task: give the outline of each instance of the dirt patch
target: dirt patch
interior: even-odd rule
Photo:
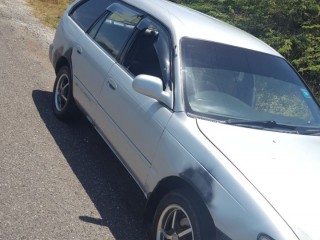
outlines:
[[[7,26],[15,26],[11,28],[15,28],[18,27],[18,29],[11,29],[13,30],[22,31],[22,36],[26,36],[30,35],[35,38],[42,47],[48,48],[53,39],[54,34],[54,30],[51,29],[45,26],[36,18],[32,15],[32,10],[27,4],[24,0],[2,0],[0,4],[1,11],[0,12],[1,16],[0,17],[1,20],[8,23]],[[16,24],[9,24],[14,22]]]

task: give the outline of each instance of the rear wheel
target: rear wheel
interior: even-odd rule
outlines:
[[[157,208],[154,219],[152,229],[152,240],[215,240],[215,233],[214,229],[209,229],[208,226],[214,227],[210,222],[210,218],[208,217],[209,213],[204,208],[202,203],[184,190],[176,190],[176,191],[168,193],[160,202]]]
[[[54,84],[53,93],[53,100],[52,104],[53,108],[53,111],[57,118],[62,119],[60,120],[67,121],[74,120],[74,119],[78,114],[78,110],[75,103],[73,98],[72,85],[72,81],[69,68],[67,66],[64,66],[58,71],[57,76]]]

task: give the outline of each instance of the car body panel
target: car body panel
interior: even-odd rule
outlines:
[[[98,45],[86,34],[82,33],[80,37],[76,41],[76,43],[72,50],[73,73],[76,78],[80,80],[85,87],[91,94],[95,98],[100,95],[101,89],[109,71],[115,62],[115,60],[107,54],[100,48],[96,46]]]
[[[113,57],[75,23],[69,15],[69,10],[82,0],[78,0],[71,4],[65,13],[56,32],[55,39],[50,47],[49,58],[56,70],[60,58],[67,59],[72,72],[74,98],[77,104],[136,181],[147,198],[153,193],[162,180],[173,177],[181,179],[199,195],[212,217],[214,226],[226,236],[220,239],[256,240],[259,234],[266,233],[276,240],[288,239],[294,240],[299,238],[295,235],[304,236],[300,240],[320,239],[316,223],[320,216],[317,204],[320,199],[319,192],[314,184],[320,181],[320,165],[318,161],[320,138],[316,136],[304,136],[296,134],[234,126],[199,118],[186,112],[183,87],[180,41],[185,37],[221,43],[261,52],[282,58],[282,56],[266,44],[245,32],[218,20],[195,11],[164,0],[126,0],[117,2],[142,13],[148,18],[156,21],[167,30],[171,41],[171,75],[173,84],[172,89],[167,88],[165,93],[173,100],[173,108],[135,91],[132,86],[134,76],[123,65],[122,58],[126,56],[127,48],[121,49],[121,56]],[[128,49],[133,41],[129,39]]]
[[[72,49],[74,45],[76,40],[81,33],[80,28],[74,21],[70,21],[69,17],[64,17],[63,19],[62,17],[57,28],[53,42],[50,46],[49,51],[49,60],[55,68],[57,63],[61,57],[65,57],[68,61],[69,64],[72,70],[72,64],[71,57]],[[75,2],[69,6],[66,10],[63,16],[67,16],[68,13],[72,7],[76,2]]]
[[[72,50],[73,74],[73,93],[74,97],[77,102],[81,107],[90,117],[92,122],[96,122],[96,114],[98,110],[98,100],[101,90],[106,79],[108,73],[115,61],[112,57],[108,56],[101,48],[97,46],[89,36],[81,30],[81,34],[74,44]]]
[[[112,68],[107,77],[100,96],[99,103],[104,110],[105,113],[109,115],[118,128],[125,134],[128,142],[131,142],[132,146],[135,150],[136,154],[128,157],[129,162],[128,163],[136,176],[142,182],[144,182],[146,178],[151,165],[150,161],[155,151],[158,142],[169,119],[172,114],[171,110],[164,107],[157,101],[135,92],[132,86],[133,77],[117,64],[115,64]],[[125,150],[130,146],[121,146],[117,151],[122,155]],[[113,86],[110,86],[110,81],[113,81]],[[147,129],[147,131],[143,131],[143,129]],[[112,142],[112,135],[110,139]]]
[[[320,138],[316,136],[308,136],[289,133],[252,129],[211,122],[202,120],[198,120],[199,128],[217,148],[221,150],[226,156],[254,185],[288,223],[295,228],[300,228],[307,232],[312,239],[320,239],[320,231],[316,220],[320,218],[320,210],[319,206],[320,198],[320,190],[314,184],[320,181],[320,169],[319,154]]]
[[[237,239],[241,240],[250,239],[254,239],[263,229],[279,239],[296,239],[295,235],[281,217],[276,213],[272,207],[255,188],[224,155],[218,148],[214,147],[210,141],[199,131],[196,119],[190,118],[183,113],[175,113],[172,117],[160,141],[158,150],[153,159],[153,164],[147,184],[151,192],[163,176],[165,177],[178,175],[188,182],[198,190],[201,196],[206,203],[213,217],[216,227],[231,239]],[[277,229],[272,225],[277,224]],[[157,172],[153,172],[155,168]]]

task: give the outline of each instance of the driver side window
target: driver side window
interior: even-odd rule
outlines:
[[[145,74],[154,76],[158,77],[162,79],[163,77],[161,72],[161,68],[156,50],[153,44],[157,41],[158,35],[157,30],[147,29],[140,32],[138,36],[134,42],[132,47],[128,53],[127,57],[123,65],[134,75]]]
[[[161,27],[154,23],[149,20],[143,20],[140,25],[138,33],[131,47],[127,53],[124,59],[123,64],[125,68],[135,76],[141,74],[145,74],[157,77],[162,79],[164,90],[170,83],[170,57],[169,38],[165,31]]]

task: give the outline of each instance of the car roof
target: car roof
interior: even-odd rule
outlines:
[[[176,41],[179,41],[181,38],[186,37],[216,42],[220,43],[244,48],[266,53],[272,55],[281,56],[278,52],[262,41],[246,32],[224,22],[184,6],[176,4],[166,0],[121,0],[149,14],[160,21],[168,27]]]

